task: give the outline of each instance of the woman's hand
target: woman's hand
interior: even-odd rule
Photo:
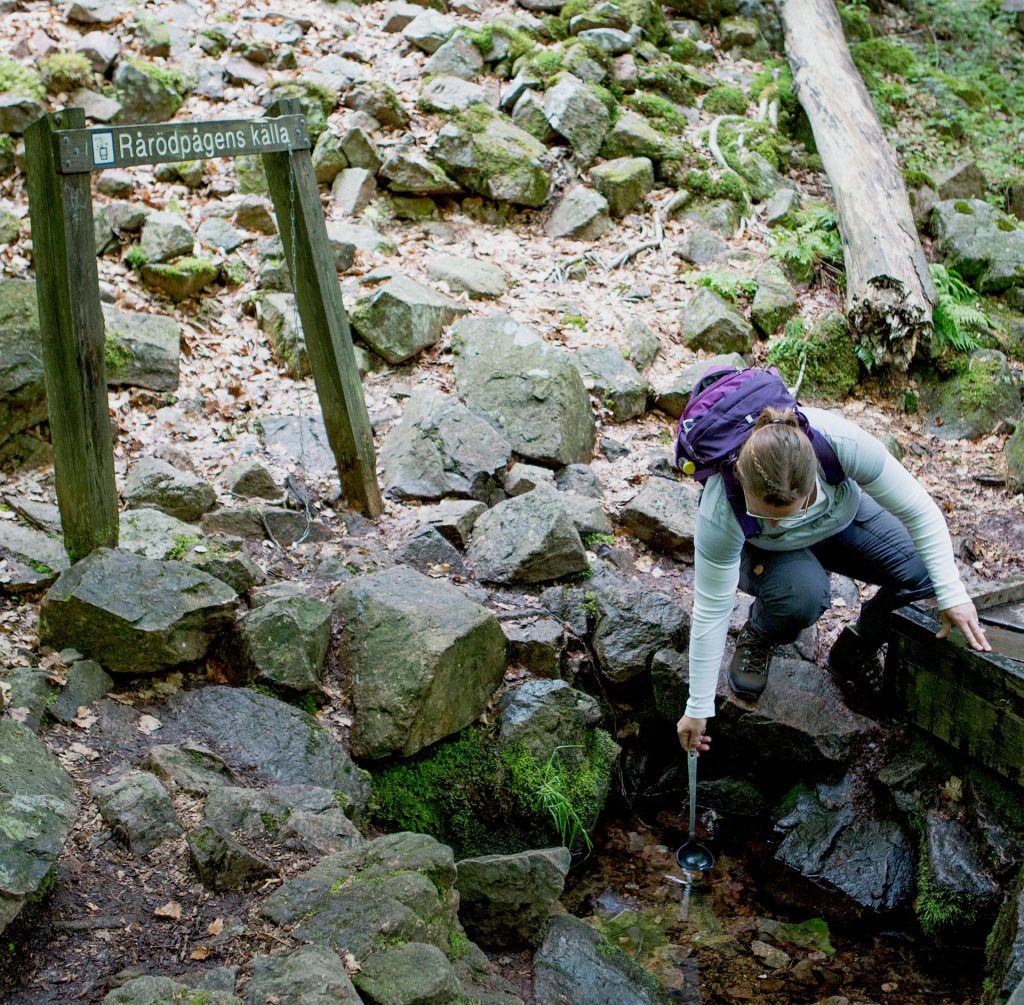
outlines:
[[[706,718],[692,718],[685,715],[677,722],[677,732],[681,746],[688,751],[706,752],[710,748],[711,738],[704,735],[707,722]]]
[[[951,628],[955,627],[960,630],[966,640],[975,651],[991,651],[991,647],[985,636],[984,629],[979,621],[977,611],[974,603],[969,601],[939,612],[941,627],[935,638],[943,639],[947,637]]]

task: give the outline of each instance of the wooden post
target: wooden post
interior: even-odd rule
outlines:
[[[89,172],[59,175],[53,130],[85,127],[85,117],[82,109],[66,109],[37,119],[25,132],[31,226],[47,400],[54,457],[56,489],[67,553],[74,562],[101,546],[117,547],[118,515],[104,359],[104,322],[100,305]]]
[[[333,255],[330,250],[324,218],[309,149],[263,154],[263,160],[285,253],[292,273],[292,282],[304,334],[305,343],[331,449],[335,456],[342,487],[350,502],[372,518],[382,512],[382,501],[375,471],[375,454],[371,429]],[[267,116],[275,117],[300,111],[295,99],[283,99],[271,106]]]

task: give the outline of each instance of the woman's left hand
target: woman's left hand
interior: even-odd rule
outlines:
[[[943,639],[947,637],[951,628],[956,627],[975,651],[991,651],[991,646],[986,639],[984,629],[979,621],[977,611],[974,603],[970,601],[939,611],[941,627],[935,638]]]

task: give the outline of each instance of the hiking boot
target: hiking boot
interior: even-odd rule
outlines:
[[[845,699],[864,707],[869,707],[879,703],[883,697],[884,683],[883,664],[880,653],[882,647],[864,639],[854,624],[843,629],[830,650],[826,666]]]
[[[746,699],[758,699],[766,687],[770,664],[777,647],[757,634],[748,621],[741,629],[737,639],[735,651],[728,670],[728,681],[735,694]]]

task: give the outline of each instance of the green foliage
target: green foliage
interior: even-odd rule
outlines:
[[[841,4],[838,10],[844,33],[848,41],[852,42],[868,40],[874,37],[875,33],[870,21],[871,11],[865,4],[857,2]]]
[[[907,77],[916,69],[917,61],[913,51],[907,46],[887,38],[872,38],[855,44],[850,47],[852,59],[862,75],[868,76],[875,73],[893,76]]]
[[[740,297],[749,298],[756,294],[758,285],[756,281],[749,277],[736,272],[725,270],[710,270],[705,272],[684,274],[681,278],[685,284],[709,288],[734,304]]]
[[[691,168],[683,177],[683,186],[692,191],[709,199],[729,199],[742,205],[746,203],[747,199],[746,189],[741,178],[734,174],[725,174],[720,178],[716,178],[706,171]]]
[[[747,95],[740,88],[729,85],[721,85],[712,89],[705,95],[703,103],[703,110],[710,114],[717,115],[721,114],[742,115],[746,112],[748,101]]]
[[[457,856],[513,852],[532,847],[544,847],[570,836],[582,849],[590,839],[583,836],[593,827],[604,801],[616,748],[612,738],[602,730],[591,731],[581,748],[561,748],[545,762],[520,746],[499,750],[489,729],[473,726],[413,758],[385,767],[373,774],[369,814],[372,821],[383,828],[430,833],[455,848]]]
[[[964,282],[957,272],[939,264],[932,264],[930,268],[937,292],[937,298],[933,313],[933,324],[939,348],[948,349],[961,353],[968,353],[978,348],[981,342],[975,333],[991,326],[991,321],[986,313],[979,307],[978,294]]]
[[[46,90],[51,93],[69,92],[79,88],[89,86],[93,79],[93,69],[87,58],[79,53],[58,53],[40,60],[38,65]]]
[[[613,534],[595,533],[584,536],[583,541],[586,548],[591,549],[598,543],[604,543],[610,545],[615,545],[615,538]]]
[[[598,615],[597,594],[593,591],[586,591],[584,594],[584,600],[582,606],[588,617],[596,619]]]
[[[534,76],[542,81],[547,81],[563,69],[565,61],[565,51],[560,48],[537,48],[522,59],[517,62],[515,68],[517,73],[521,72],[527,76]]]
[[[150,79],[176,93],[179,97],[183,97],[191,88],[192,82],[186,74],[176,69],[171,68],[140,57],[125,57],[124,61],[149,77]]]
[[[771,255],[788,267],[800,278],[809,280],[818,268],[835,278],[840,275],[843,263],[841,240],[834,211],[824,204],[816,204],[795,212],[791,224],[774,228],[771,238]]]
[[[202,539],[198,536],[184,534],[172,535],[174,546],[167,555],[168,560],[180,561],[194,545]]]
[[[40,77],[36,72],[12,59],[0,58],[0,93],[4,93],[41,100],[45,95],[45,88]]]
[[[567,314],[562,317],[562,324],[575,327],[582,331],[586,331],[588,322],[585,316],[573,314]]]
[[[148,260],[146,254],[139,245],[133,245],[127,252],[124,258],[125,263],[132,269],[138,271],[146,264]]]
[[[767,362],[777,367],[787,384],[794,385],[803,376],[802,390],[806,395],[833,400],[842,399],[850,393],[860,377],[861,356],[856,351],[848,325],[842,314],[832,313],[822,318],[808,331],[803,324],[787,326],[784,334],[770,345]]]

